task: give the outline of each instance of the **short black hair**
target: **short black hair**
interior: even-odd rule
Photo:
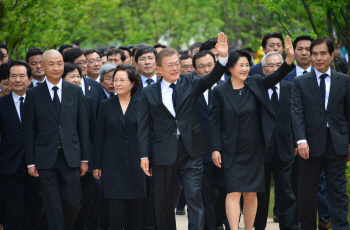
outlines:
[[[311,43],[310,48],[310,52],[312,55],[313,49],[313,48],[315,45],[319,45],[323,43],[327,43],[325,44],[327,45],[329,54],[332,54],[334,51],[334,43],[329,39],[324,37],[320,37],[316,39]]]
[[[262,42],[262,47],[265,48],[266,48],[267,42],[268,39],[273,38],[279,38],[281,40],[282,44],[282,46],[284,46],[284,42],[283,37],[280,33],[276,33],[277,32],[273,33],[269,33],[265,35],[264,36]]]
[[[212,50],[210,49],[215,48],[217,42],[217,38],[211,38],[209,39],[200,46],[200,50],[198,51],[207,50]]]
[[[226,66],[229,67],[233,67],[237,62],[240,57],[246,57],[249,64],[251,61],[251,57],[249,53],[244,49],[238,49],[229,53],[229,56],[228,61]],[[226,74],[229,76],[231,76],[230,70],[229,72],[227,68]]]
[[[93,53],[97,53],[101,58],[101,53],[100,53],[95,49],[89,49],[85,51],[84,54],[86,56]]]
[[[29,79],[32,75],[31,69],[29,65],[28,64],[28,63],[18,60],[15,60],[17,61],[12,61],[14,62],[10,63],[8,71],[9,75],[8,73],[8,79],[10,76],[10,69],[14,66],[25,66],[27,70],[27,75]]]
[[[9,51],[7,45],[3,43],[0,43],[0,48],[3,48],[7,50],[7,54],[9,55]]]
[[[0,66],[0,81],[3,80],[8,79],[9,75],[9,67],[10,63],[5,63],[1,65]]]
[[[141,43],[139,44],[138,44],[134,46],[132,52],[132,56],[135,57],[137,51],[144,48],[149,47],[153,47],[145,43]]]
[[[131,95],[135,94],[138,90],[138,88],[141,84],[141,79],[140,75],[134,66],[126,64],[120,64],[115,70],[113,74],[113,82],[114,80],[115,74],[119,71],[126,71],[126,72],[131,83],[134,83],[134,85],[132,89],[131,90]]]
[[[117,54],[120,54],[122,62],[124,62],[126,58],[126,55],[125,54],[122,50],[114,48],[112,49],[110,49],[107,53],[107,61],[109,57],[109,56]]]
[[[74,63],[75,60],[79,57],[85,54],[84,53],[80,48],[73,48],[71,49],[70,49],[66,51],[62,54],[64,62],[67,62]]]
[[[118,49],[125,51],[127,51],[128,52],[130,57],[132,56],[132,54],[131,50],[127,47],[123,46],[119,46]]]
[[[248,47],[244,49],[248,52],[253,52],[252,48]]]
[[[138,62],[138,58],[144,54],[149,53],[154,53],[155,58],[157,54],[157,50],[153,47],[146,47],[144,48],[143,48],[137,51],[137,52],[134,59],[137,64]]]
[[[203,50],[198,52],[193,56],[192,61],[193,67],[196,68],[196,60],[205,56],[209,54],[209,55],[213,57],[214,62],[215,64],[215,55],[209,50]]]
[[[64,71],[62,77],[62,79],[64,79],[68,73],[75,70],[76,69],[78,69],[79,74],[81,77],[81,70],[79,66],[73,63],[67,62],[64,65]]]
[[[186,54],[182,54],[179,59],[181,60],[179,61],[183,60],[190,59],[188,58],[192,59],[191,55],[190,57],[186,52]]]
[[[159,43],[158,43],[152,47],[157,48],[165,48],[168,46],[163,45]]]
[[[33,47],[29,49],[26,54],[25,60],[29,65],[29,58],[33,56],[40,55],[42,55],[44,52],[44,50],[37,47]]]
[[[126,47],[130,49],[130,50],[134,48],[135,45],[129,45]]]
[[[61,46],[60,47],[58,51],[62,54],[63,54],[63,50],[68,48],[72,48],[74,46],[66,44]]]
[[[4,58],[4,55],[2,51],[0,49],[0,61],[2,62]]]
[[[192,44],[189,49],[192,54],[193,49],[197,47],[202,47],[200,46],[204,43],[202,42],[197,42],[193,44]]]
[[[302,35],[298,37],[293,41],[293,47],[295,51],[298,42],[303,40],[307,40],[313,42],[314,40],[313,38],[307,35]]]

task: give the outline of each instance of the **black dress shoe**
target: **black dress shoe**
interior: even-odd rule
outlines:
[[[274,214],[273,221],[276,223],[280,222],[279,221],[278,217],[275,215]]]
[[[331,228],[332,228],[331,223],[331,222],[330,218],[321,218],[319,221],[319,228],[317,229],[322,230],[327,230]]]
[[[176,209],[176,215],[185,215],[186,214],[185,209]]]
[[[301,230],[301,226],[300,223],[296,223],[298,224],[293,224],[291,229],[294,230]]]

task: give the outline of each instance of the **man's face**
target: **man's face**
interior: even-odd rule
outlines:
[[[42,55],[37,55],[29,57],[29,63],[32,73],[32,77],[35,79],[40,79],[44,78],[45,74],[43,69],[42,66]]]
[[[171,56],[169,56],[163,57],[162,61],[161,62],[161,66],[158,66],[158,70],[161,75],[163,76],[164,80],[170,83],[174,83],[175,81],[179,79],[180,73],[180,64],[178,56],[175,54]]]
[[[11,92],[11,88],[9,82],[9,80],[8,79],[4,79],[0,81],[0,87],[2,95],[4,96],[10,93]]]
[[[309,67],[311,64],[311,56],[310,49],[311,41],[307,40],[302,40],[298,42],[295,49],[295,56],[296,62],[299,67]]]
[[[328,45],[327,47],[326,43],[321,43],[323,44],[315,45],[313,48],[311,55],[312,62],[314,67],[319,71],[323,73],[326,73],[329,68],[330,64],[334,57],[334,52],[333,52],[330,54],[328,50]]]
[[[2,51],[4,55],[3,63],[7,63],[9,59],[8,53],[6,49],[4,48],[0,48],[1,52]]]
[[[102,63],[99,54],[98,54],[95,52],[87,55],[86,54],[86,58],[88,61],[87,70],[87,74],[92,75],[99,75],[99,71],[102,65]]]
[[[195,70],[199,77],[201,77],[211,72],[215,65],[213,57],[209,54],[207,54],[203,57],[199,58],[194,62],[196,62],[196,66]]]
[[[109,64],[113,64],[118,66],[122,64],[121,55],[122,54],[113,54],[109,56],[108,57],[107,61]]]
[[[54,53],[50,54],[52,53],[46,55],[46,59],[43,62],[43,69],[46,76],[49,81],[53,83],[58,82],[59,82],[64,71],[64,64],[62,55],[59,55]]]
[[[27,72],[27,68],[24,66],[12,66],[10,70],[9,80],[10,86],[12,91],[18,95],[23,95],[28,88],[31,83],[32,79],[32,77],[28,77]]]
[[[124,53],[126,57],[125,61],[123,63],[131,65],[132,64],[132,60],[128,51],[127,50],[123,50]]]
[[[180,59],[181,67],[181,75],[184,74],[190,73],[194,71],[193,65],[192,62],[192,58],[187,58],[189,59],[181,60]]]
[[[282,41],[278,38],[270,38],[268,39],[267,40],[266,47],[264,48],[263,46],[263,50],[265,54],[270,53],[268,52],[273,52],[273,51],[277,52],[282,55],[283,48],[282,43]]]
[[[138,60],[138,69],[141,74],[146,77],[151,77],[155,74],[156,68],[155,56],[153,52],[149,52],[151,53],[146,53],[139,57]]]
[[[104,78],[102,81],[100,78],[100,82],[103,88],[109,93],[114,93],[115,91],[113,83],[113,76],[114,70],[109,72],[108,72],[104,74]]]
[[[215,58],[215,64],[217,62],[219,57],[219,53],[217,52],[215,48],[212,48],[210,51],[214,54]]]
[[[197,52],[198,54],[200,47],[194,47],[191,54],[192,58]]]
[[[102,56],[101,58],[102,66],[106,64],[107,64],[107,56]]]
[[[266,75],[268,75],[274,72],[281,66],[283,62],[280,57],[276,55],[272,55],[272,56],[267,57],[266,62],[266,66],[262,67],[263,73]]]
[[[87,63],[88,63],[86,58],[85,55],[82,55],[80,56],[74,60],[74,64],[77,64],[81,69],[81,74],[82,76],[80,77],[83,77],[87,75]]]

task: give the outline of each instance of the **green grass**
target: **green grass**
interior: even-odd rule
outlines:
[[[275,201],[275,190],[274,186],[271,186],[270,193],[270,198],[269,207],[268,216],[272,218],[273,216],[273,209]]]

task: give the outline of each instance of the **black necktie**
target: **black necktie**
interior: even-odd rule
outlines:
[[[329,76],[326,74],[322,74],[320,77],[321,81],[320,79],[320,86],[319,86],[322,99],[323,99],[323,102],[325,102],[326,88],[325,81],[325,77]]]
[[[24,110],[24,101],[23,103],[24,97],[20,97],[19,101],[20,99],[20,112],[21,122],[22,122]]]
[[[170,86],[173,90],[172,97],[173,105],[175,112],[176,110],[176,85],[173,83],[171,83]]]
[[[208,106],[210,106],[212,102],[212,90],[210,87],[208,90]]]
[[[274,86],[271,88],[273,91],[271,98],[271,102],[273,110],[276,114],[278,106],[278,97],[276,89],[276,86]]]
[[[60,110],[60,106],[61,106],[59,98],[57,92],[58,88],[59,87],[55,86],[51,89],[54,91],[53,103],[55,108],[58,115],[59,118]]]
[[[308,72],[308,71],[304,70],[303,74],[309,73]]]
[[[110,98],[114,96],[115,94],[114,93],[110,93]]]
[[[146,81],[148,85],[148,86],[152,84],[153,80],[151,79],[147,79]]]

